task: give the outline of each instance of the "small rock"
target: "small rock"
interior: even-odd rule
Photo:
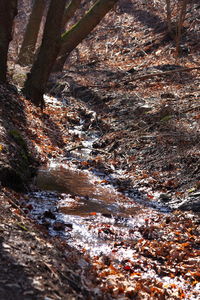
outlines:
[[[161,94],[161,96],[162,99],[169,98],[175,98],[175,95],[171,93],[165,93]]]
[[[136,73],[134,72],[138,71],[133,68],[130,69],[125,72],[127,72],[131,74]]]
[[[66,225],[65,224],[65,223],[58,221],[56,221],[53,225],[53,229],[57,231],[61,231],[64,230]]]
[[[112,214],[108,213],[102,213],[102,216],[108,218],[112,218]]]
[[[55,215],[52,211],[48,210],[49,211],[45,211],[43,214],[43,217],[52,219],[56,219]]]
[[[114,235],[114,233],[111,229],[107,228],[102,228],[101,231],[106,234]]]
[[[64,225],[70,229],[73,229],[73,224],[69,223],[67,223]]]
[[[164,202],[169,202],[171,199],[169,195],[165,194],[160,194],[159,199]]]

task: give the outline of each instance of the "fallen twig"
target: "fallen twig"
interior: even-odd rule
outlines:
[[[4,197],[5,195],[7,199],[10,204],[14,207],[20,211],[22,217],[23,216],[24,218],[25,213],[24,212],[19,205],[14,202],[11,198],[9,194],[5,191],[4,192]]]
[[[170,75],[171,74],[179,72],[186,72],[194,70],[199,70],[200,68],[200,67],[194,67],[190,68],[183,68],[172,70],[167,71],[163,72],[157,72],[153,73],[140,76],[134,78],[130,78],[130,80],[126,80],[122,82],[127,83],[133,81],[149,78],[156,76]]]
[[[83,148],[88,149],[91,151],[97,151],[101,153],[108,154],[109,154],[107,151],[96,148],[92,148],[82,145],[77,145],[79,146],[72,147],[72,148],[67,150],[67,152],[69,152],[79,149],[83,149],[81,148],[85,149]]]
[[[184,111],[182,111],[182,113],[186,113],[194,110],[199,110],[200,108],[200,106],[195,106],[197,107],[192,107]]]

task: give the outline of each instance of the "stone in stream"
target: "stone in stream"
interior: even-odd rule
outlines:
[[[71,231],[73,228],[73,224],[69,223],[65,223],[61,221],[55,221],[53,225],[53,229],[57,231],[62,231],[66,229],[69,231]]]
[[[159,197],[162,202],[169,202],[171,199],[169,195],[167,194],[162,193],[161,195],[160,193],[160,197]]]
[[[56,217],[54,213],[50,210],[47,210],[49,211],[45,211],[43,214],[43,217],[52,219],[56,219]]]
[[[71,229],[72,231],[73,227],[73,224],[69,223],[65,223],[65,226],[69,228],[67,229],[70,230]]]
[[[53,229],[57,231],[61,231],[65,230],[65,225],[66,227],[65,223],[64,223],[60,221],[55,221],[53,225]]]

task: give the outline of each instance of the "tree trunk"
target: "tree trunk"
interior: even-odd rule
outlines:
[[[18,61],[19,64],[23,65],[27,65],[32,63],[36,46],[38,36],[41,22],[44,11],[46,5],[46,1],[44,0],[35,0],[29,19],[26,29],[22,45],[20,51]]]
[[[44,30],[42,42],[38,55],[26,80],[24,86],[23,91],[24,95],[36,105],[41,107],[43,109],[45,105],[43,95],[45,92],[47,81],[49,77],[52,68],[55,61],[60,48],[61,42],[61,33],[62,21],[66,0],[51,0],[48,12]]]
[[[171,0],[166,0],[167,17],[167,19],[168,31],[171,36],[172,33],[172,26],[171,11]]]
[[[11,0],[7,1],[3,0],[0,0],[0,51],[0,81],[2,82],[6,82],[7,66],[7,60],[8,50],[9,44],[12,39],[12,29],[14,17],[16,16],[17,12],[17,0]]]
[[[180,44],[181,40],[182,30],[186,15],[187,5],[189,1],[190,0],[183,0],[182,3],[182,5],[180,11],[179,20],[177,26],[176,43],[176,56],[178,57],[180,53]]]
[[[74,15],[76,11],[80,5],[80,4],[82,0],[71,0],[71,2],[69,4],[65,9],[63,17],[63,23],[62,25],[64,31],[66,25],[68,22]]]
[[[79,22],[78,22],[69,30],[62,35],[62,44],[60,52],[53,69],[54,72],[61,71],[62,71],[64,65],[67,58],[71,52],[86,36],[99,24],[102,19],[112,8],[118,1],[119,0],[98,0],[87,13],[83,16]]]

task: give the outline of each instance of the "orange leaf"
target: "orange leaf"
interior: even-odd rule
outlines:
[[[97,213],[95,212],[91,212],[88,214],[93,215],[97,215]]]
[[[134,272],[129,275],[133,276],[141,276],[141,273],[137,272]]]
[[[103,180],[98,183],[106,183],[106,184],[110,182],[107,180]]]
[[[186,242],[181,244],[181,248],[187,247],[191,245],[190,244],[189,242]]]
[[[163,294],[163,291],[160,289],[156,287],[151,287],[150,290],[153,294],[156,293]]]
[[[90,164],[86,161],[82,161],[80,164],[83,166],[88,166]]]
[[[21,213],[19,209],[14,209],[13,212],[18,215],[22,214]]]
[[[198,272],[191,272],[191,275],[196,277],[200,278],[200,272],[196,271]]]

